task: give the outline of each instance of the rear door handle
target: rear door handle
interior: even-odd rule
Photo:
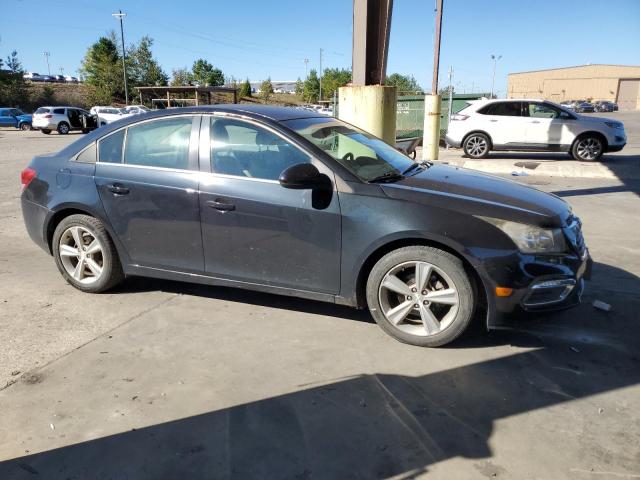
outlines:
[[[495,119],[491,119],[488,121],[492,122],[496,122],[499,120]]]
[[[530,122],[530,123],[534,124],[538,124],[541,122],[539,121],[534,121],[536,120]]]
[[[124,195],[129,194],[130,190],[126,187],[120,184],[116,183],[115,184],[109,185],[107,186],[108,190],[116,195]]]
[[[220,199],[216,199],[215,201],[208,201],[207,200],[206,205],[221,212],[231,211],[235,210],[235,205],[230,203],[225,202]]]

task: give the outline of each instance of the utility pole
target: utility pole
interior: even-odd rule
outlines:
[[[308,77],[308,65],[309,59],[307,58],[304,59],[305,69],[305,81]]]
[[[45,51],[43,54],[45,56],[48,70],[48,74],[49,76],[51,75],[50,66],[49,62],[50,52]]]
[[[122,56],[123,72],[125,92],[125,104],[128,105],[128,91],[127,80],[125,52],[125,46],[123,28],[123,19],[126,15],[120,9],[118,13],[111,14],[112,16],[119,19],[120,23],[121,34],[122,48]]]
[[[319,53],[319,66],[320,70],[319,75],[319,99],[321,102],[322,98],[322,75],[323,77],[322,70],[322,60],[323,50],[324,49],[320,48]]]
[[[493,60],[493,71],[492,80],[491,93],[490,97],[492,100],[494,96],[495,76],[497,61],[501,59],[502,55],[497,56],[495,55],[491,55],[491,59]]]
[[[447,130],[448,128],[450,120],[451,122],[452,110],[452,106],[453,86],[452,82],[453,74],[453,69],[450,65],[449,72],[449,81],[448,98],[449,102],[448,109],[448,115]]]
[[[440,55],[441,33],[443,6],[443,0],[436,0],[435,23],[434,54],[433,73],[431,94],[425,96],[425,109],[423,135],[423,139],[422,160],[437,160],[439,151],[440,127],[441,103],[441,97],[438,93],[438,80]]]

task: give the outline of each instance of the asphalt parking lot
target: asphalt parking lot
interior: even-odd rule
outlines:
[[[430,478],[597,479],[640,478],[640,224],[640,181],[630,177],[590,178],[553,177],[530,174],[511,178],[563,196],[583,220],[585,236],[596,265],[580,306],[563,312],[514,319],[512,329],[485,333],[478,318],[476,327],[446,349],[422,349],[401,344],[383,334],[366,313],[334,305],[225,288],[216,288],[133,277],[109,294],[85,295],[64,283],[51,258],[32,243],[23,228],[19,202],[19,174],[33,155],[58,150],[78,137],[0,130],[0,419],[0,479],[251,478]],[[624,151],[605,157],[604,164],[620,162],[640,168],[640,114],[626,116],[629,145]],[[531,158],[551,162],[569,162],[564,155],[515,155],[495,157],[507,163]],[[594,299],[611,305],[609,313],[592,307]],[[455,162],[461,152],[442,152]]]

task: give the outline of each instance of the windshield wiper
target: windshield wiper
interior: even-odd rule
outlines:
[[[414,163],[402,172],[402,175],[406,175],[410,172],[414,170],[418,167],[425,169],[429,168],[432,164],[426,161],[421,161],[423,162],[416,162]]]
[[[399,180],[405,177],[401,174],[397,172],[387,172],[387,173],[380,175],[369,180],[367,181],[370,183],[381,182],[385,182]]]

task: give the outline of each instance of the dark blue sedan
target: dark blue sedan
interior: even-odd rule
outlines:
[[[578,302],[591,262],[582,234],[580,222],[563,199],[511,181],[445,165],[417,163],[374,136],[341,121],[301,109],[259,106],[232,105],[164,110],[123,119],[90,133],[56,154],[36,157],[22,173],[22,210],[30,238],[52,255],[64,279],[85,292],[105,292],[129,274],[243,288],[368,308],[381,328],[397,339],[414,345],[436,346],[451,342],[467,328],[477,308],[486,313],[488,327],[494,326],[503,315],[518,309],[534,311],[568,307]]]

